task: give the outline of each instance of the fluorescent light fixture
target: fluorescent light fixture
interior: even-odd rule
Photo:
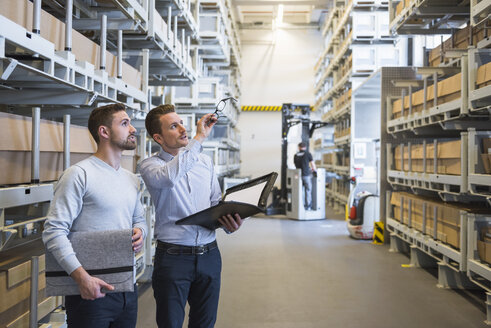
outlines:
[[[283,18],[283,4],[279,4],[278,7],[277,21],[278,25],[282,24]]]

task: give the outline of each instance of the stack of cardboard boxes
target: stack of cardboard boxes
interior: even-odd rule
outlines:
[[[447,64],[450,60],[450,58],[443,56],[447,50],[458,49],[467,49],[471,43],[468,41],[472,41],[472,45],[476,45],[477,43],[485,38],[485,30],[483,26],[476,26],[472,27],[466,26],[466,27],[458,30],[448,39],[433,49],[429,52],[428,57],[429,65],[435,67],[441,66],[441,64]]]
[[[0,175],[0,185],[22,184],[31,182],[31,140],[32,118],[6,113],[0,113],[0,128],[4,134],[10,137],[0,139],[0,171],[10,173]],[[40,127],[40,182],[56,181],[63,171],[63,124],[46,120],[41,120]],[[72,165],[92,155],[96,150],[96,145],[87,128],[71,124],[70,131],[70,156]],[[121,164],[126,169],[135,172],[137,158],[134,151],[124,151]]]
[[[485,226],[483,227],[482,227],[479,233],[479,239],[477,242],[477,246],[478,254],[481,260],[489,264],[491,264],[491,226]]]
[[[440,105],[451,101],[460,98],[461,96],[462,73],[458,73],[443,80],[437,83],[437,103]],[[409,97],[411,97],[412,113],[420,112],[423,110],[424,96],[424,90],[422,89],[404,97],[404,104],[401,99],[394,100],[392,103],[392,119],[403,117],[407,117],[409,114]],[[475,86],[478,89],[491,84],[491,62],[490,62],[477,67]],[[427,95],[426,100],[427,104],[427,108],[433,107],[434,95],[434,85],[429,85],[427,88]]]
[[[403,192],[393,192],[391,198],[391,204],[393,208],[393,218],[398,221],[404,224],[409,225],[413,228],[447,244],[452,246],[457,249],[460,249],[461,217],[460,211],[469,211],[470,209],[460,204],[455,204],[445,203],[435,199],[426,198]]]
[[[351,100],[352,89],[349,89],[346,91],[338,97],[335,101],[335,110],[338,110],[344,106],[345,104],[350,102]]]
[[[461,233],[468,233],[465,231],[461,232],[461,217],[462,211],[470,213],[489,213],[489,210],[460,203],[449,203],[443,202],[438,199],[423,197],[404,192],[392,192],[391,198],[392,214],[392,218],[410,227],[457,249],[461,249],[460,238]],[[484,259],[491,259],[491,227],[486,227],[480,230],[480,240],[478,243],[479,254],[482,259],[491,264],[491,261]],[[487,250],[487,255],[484,255]]]
[[[340,166],[349,166],[350,162],[350,157],[349,153],[343,152],[337,152],[336,155],[336,161],[335,165]]]
[[[322,164],[327,165],[334,165],[335,163],[335,153],[331,152],[329,153],[327,153],[323,154],[322,159]]]
[[[458,73],[437,83],[437,104],[442,104],[460,98],[461,94],[462,73]],[[412,113],[415,113],[423,111],[424,105],[424,91],[422,88],[421,90],[414,92],[410,95],[404,97],[404,104],[401,99],[394,100],[392,104],[392,119],[403,117],[407,117],[409,114],[409,96],[411,96]],[[427,108],[433,107],[434,95],[434,84],[427,86],[427,97],[426,95]]]
[[[437,140],[437,147],[436,158],[435,157],[435,146],[432,140],[429,140],[426,144],[426,150],[423,143],[417,144],[411,144],[410,151],[407,145],[402,144],[395,147],[394,156],[394,168],[399,171],[424,172],[423,163],[425,151],[426,153],[426,173],[434,173],[452,175],[461,175],[461,139],[456,140]],[[411,168],[409,168],[409,152],[411,155]],[[436,173],[434,164],[435,160],[437,161],[437,170]]]
[[[39,256],[38,298],[38,317],[43,317],[61,304],[61,297],[45,297],[45,273],[44,250],[41,240],[34,245],[25,246],[16,248],[15,251],[3,251],[0,263],[0,326],[29,327],[29,317],[31,281],[31,256]]]
[[[338,123],[335,127],[334,138],[340,138],[349,135],[351,131],[350,126],[348,121],[347,125],[345,121]]]
[[[350,55],[345,61],[339,68],[337,71],[338,77],[338,79],[340,79],[344,77],[345,75],[349,73],[352,67],[352,54],[350,54]],[[351,36],[351,33],[348,35]]]

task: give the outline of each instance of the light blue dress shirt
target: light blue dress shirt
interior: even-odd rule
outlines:
[[[158,154],[146,159],[141,163],[140,170],[141,175],[149,191],[156,209],[155,238],[164,242],[188,246],[203,245],[215,241],[215,231],[194,225],[175,225],[176,221],[217,204],[221,198],[221,190],[214,170],[212,161],[210,157],[202,153],[202,145],[193,138],[187,146],[182,148],[176,157],[162,150]]]

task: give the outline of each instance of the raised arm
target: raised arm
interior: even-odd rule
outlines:
[[[167,162],[161,159],[154,157],[144,160],[141,165],[140,171],[146,185],[156,188],[172,188],[193,166],[197,162],[202,149],[201,143],[207,138],[216,122],[216,118],[211,114],[206,114],[197,123],[197,135],[171,160]]]

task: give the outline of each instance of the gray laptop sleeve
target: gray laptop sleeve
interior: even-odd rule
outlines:
[[[91,275],[99,278],[110,284],[115,288],[113,292],[125,292],[134,290],[134,269],[135,259],[132,247],[132,229],[127,229],[123,230],[101,231],[88,231],[71,233],[68,237],[79,261],[87,272]],[[76,295],[80,294],[78,286],[74,280],[65,272],[51,253],[46,250],[46,292],[47,296],[55,296]]]

